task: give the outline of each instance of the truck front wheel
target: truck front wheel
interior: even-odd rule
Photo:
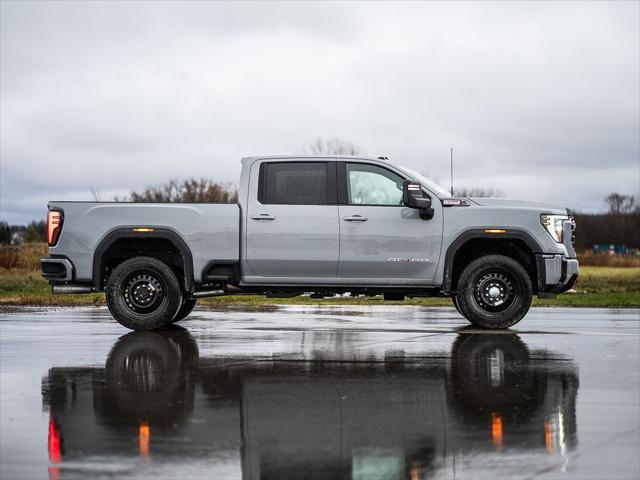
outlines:
[[[494,328],[501,329],[511,327],[517,323],[525,316],[529,309],[532,301],[532,287],[531,280],[527,272],[521,264],[512,258],[501,255],[487,255],[472,261],[463,271],[459,279],[456,296],[456,302],[462,315],[474,325],[483,328]]]
[[[182,305],[182,295],[177,277],[167,265],[159,260],[149,257],[135,257],[125,261],[118,265],[110,276],[106,288],[106,299],[109,310],[113,316],[119,323],[128,328],[137,331],[158,329],[170,324]]]

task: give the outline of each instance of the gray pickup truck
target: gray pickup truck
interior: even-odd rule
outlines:
[[[48,206],[48,256],[41,259],[42,273],[56,293],[86,293],[105,290],[107,304],[116,321],[133,330],[153,330],[182,320],[192,311],[198,298],[239,294],[262,294],[272,297],[289,297],[309,293],[318,298],[347,293],[357,295],[383,295],[385,300],[399,301],[407,297],[450,296],[457,310],[474,325],[485,328],[508,328],[522,319],[529,310],[533,294],[546,298],[571,289],[580,273],[572,240],[576,225],[566,209],[540,203],[483,198],[457,198],[416,172],[381,158],[326,156],[272,156],[243,158],[237,205],[219,204],[84,202],[50,202]]]

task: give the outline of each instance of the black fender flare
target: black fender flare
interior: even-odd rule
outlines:
[[[502,233],[494,233],[488,232],[484,229],[475,228],[466,230],[459,234],[446,250],[444,265],[443,284],[443,292],[447,294],[451,293],[453,282],[453,268],[455,257],[459,249],[467,242],[479,238],[493,240],[514,239],[524,242],[534,255],[543,251],[542,247],[534,237],[524,230],[505,227],[492,227],[491,230],[498,230]],[[534,258],[534,263],[538,269],[537,263]]]
[[[182,237],[172,229],[166,227],[146,226],[133,225],[133,226],[118,227],[108,232],[100,241],[94,250],[92,268],[92,285],[98,290],[102,289],[102,282],[101,273],[103,265],[102,262],[105,252],[117,241],[126,238],[156,238],[168,240],[180,253],[182,257],[184,266],[184,274],[183,283],[186,292],[192,291],[194,283],[193,260],[192,254],[190,249]],[[135,228],[143,228],[149,231],[134,231]]]

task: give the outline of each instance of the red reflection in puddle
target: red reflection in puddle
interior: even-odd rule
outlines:
[[[58,464],[61,460],[61,435],[59,427],[55,423],[53,416],[50,415],[48,434],[48,445],[49,459],[52,464]],[[51,465],[48,470],[50,480],[58,480],[60,476],[60,468],[54,465]]]

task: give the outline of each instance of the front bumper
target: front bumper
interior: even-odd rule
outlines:
[[[575,284],[579,275],[579,266],[577,258],[568,258],[563,255],[553,254],[537,254],[536,259],[538,282],[538,292],[549,293],[561,293],[570,290]]]

